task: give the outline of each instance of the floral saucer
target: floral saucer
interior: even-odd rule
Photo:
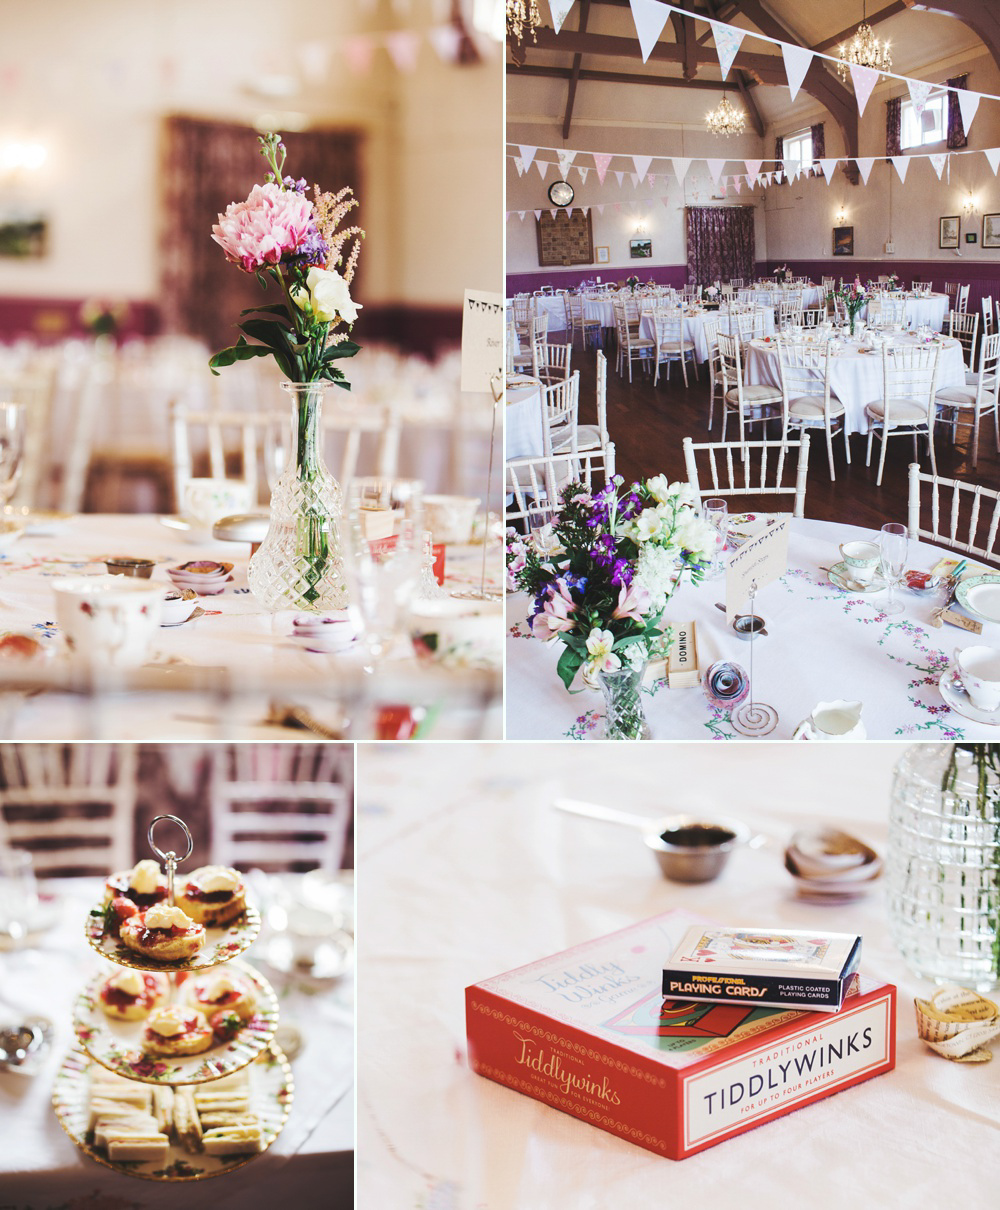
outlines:
[[[942,674],[939,680],[939,687],[945,703],[956,713],[972,721],[991,726],[1000,726],[1000,710],[986,711],[974,706],[959,678],[957,667],[951,664]]]
[[[258,910],[248,904],[242,919],[224,928],[206,928],[206,941],[201,950],[191,958],[174,962],[159,962],[129,949],[120,939],[105,928],[105,913],[103,905],[99,903],[87,915],[85,928],[87,939],[92,947],[114,964],[140,970],[163,971],[199,970],[223,964],[246,950],[256,939],[260,931],[261,919]]]
[[[853,594],[872,594],[885,591],[887,586],[884,580],[877,574],[871,583],[863,585],[854,580],[849,574],[849,569],[844,561],[840,561],[830,568],[828,574],[830,582],[843,591]]]
[[[204,1052],[187,1056],[152,1056],[144,1053],[140,1044],[146,1021],[123,1021],[109,1018],[100,1007],[99,989],[111,973],[106,969],[90,980],[78,996],[73,1009],[73,1026],[77,1039],[91,1057],[104,1067],[128,1079],[161,1084],[195,1084],[213,1080],[243,1068],[266,1049],[274,1034],[278,1021],[278,1008],[274,992],[266,979],[249,965],[236,961],[231,969],[253,984],[257,999],[257,1006],[252,1016],[229,1042],[213,1045]]]

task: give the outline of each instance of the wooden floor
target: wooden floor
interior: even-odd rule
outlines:
[[[707,429],[709,391],[704,367],[700,367],[700,381],[695,383],[689,366],[689,387],[685,389],[679,366],[671,366],[671,380],[665,383],[662,371],[656,390],[636,365],[631,386],[616,373],[613,349],[608,352],[608,428],[616,448],[617,470],[627,482],[664,472],[670,481],[686,479],[681,440],[690,435],[696,442],[721,441],[719,396],[712,432]],[[842,436],[834,436],[835,482],[830,482],[825,437],[820,429],[812,431],[805,510],[806,516],[879,529],[888,521],[907,521],[907,472],[914,455],[912,441],[901,437],[889,440],[882,486],[876,487],[878,442],[873,443],[872,467],[865,467],[866,438],[858,434],[851,438],[851,465],[846,463]],[[991,417],[982,425],[978,470],[973,474],[968,449],[968,430],[959,429],[958,446],[950,444],[950,433],[941,426],[934,431],[938,474],[1000,490],[1000,464]],[[579,338],[572,355],[572,369],[581,371],[580,423],[596,422],[596,351],[581,349]],[[923,441],[919,460],[924,471],[931,469]],[[735,435],[731,419],[727,435],[731,441]],[[772,427],[770,438],[777,439],[781,430]],[[761,439],[756,425],[752,439]]]

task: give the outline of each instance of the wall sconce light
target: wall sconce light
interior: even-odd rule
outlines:
[[[13,180],[22,173],[34,171],[40,168],[47,158],[47,149],[43,144],[31,142],[10,141],[0,144],[0,179]]]
[[[835,224],[839,226],[845,225],[847,221],[847,215],[845,207],[842,203],[838,209],[835,219]]]
[[[646,236],[647,232],[646,224],[640,220],[635,227],[635,235],[638,237],[642,237]]]
[[[962,204],[962,213],[967,218],[979,211],[978,198],[970,191],[965,197]]]

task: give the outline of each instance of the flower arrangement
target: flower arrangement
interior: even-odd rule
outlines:
[[[786,279],[792,276],[792,272],[788,265],[786,264],[775,268],[774,273],[775,277],[783,275]]]
[[[835,296],[841,299],[845,306],[849,318],[850,334],[854,336],[857,313],[869,302],[872,291],[870,287],[863,286],[858,276],[850,285],[844,284],[835,292]]]
[[[568,690],[581,669],[584,683],[593,688],[600,673],[612,672],[625,666],[640,670],[652,654],[665,652],[670,637],[661,624],[664,608],[684,576],[698,583],[709,565],[716,538],[715,531],[697,515],[694,492],[688,484],[672,483],[662,475],[634,484],[620,496],[621,475],[592,495],[579,483],[569,484],[562,493],[560,510],[553,521],[527,538],[509,529],[506,555],[508,586],[529,592],[535,602],[528,621],[534,637],[565,644],[556,670]]]
[[[330,381],[349,390],[349,384],[334,361],[353,356],[360,350],[340,325],[352,326],[361,307],[349,295],[364,232],[358,227],[340,225],[358,203],[349,187],[330,195],[313,186],[311,201],[306,195],[306,180],[283,175],[287,151],[279,135],[272,132],[259,138],[261,153],[270,167],[265,183],[255,185],[245,201],[230,204],[212,230],[212,239],[221,246],[228,260],[245,272],[254,274],[264,290],[272,282],[282,289],[284,301],[244,310],[237,344],[215,354],[210,361],[211,370],[256,357],[273,356],[285,377],[294,382]],[[247,336],[260,343],[247,343]]]
[[[123,300],[115,300],[99,298],[89,298],[82,303],[79,312],[80,322],[93,337],[116,336],[129,314],[129,304]]]
[[[704,293],[707,298],[714,300],[719,295],[719,290],[717,286],[713,285],[709,285],[704,289]]]
[[[625,284],[627,285],[633,294],[635,292],[639,285],[639,281],[638,277],[634,275],[631,275],[626,278]]]

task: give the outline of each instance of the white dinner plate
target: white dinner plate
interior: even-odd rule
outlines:
[[[939,687],[944,700],[951,710],[972,721],[987,725],[1000,727],[1000,711],[985,711],[974,706],[959,678],[957,667],[951,664],[942,674],[939,680]]]
[[[977,617],[988,622],[1000,622],[1000,575],[992,574],[967,577],[958,583],[955,592],[956,601]]]

